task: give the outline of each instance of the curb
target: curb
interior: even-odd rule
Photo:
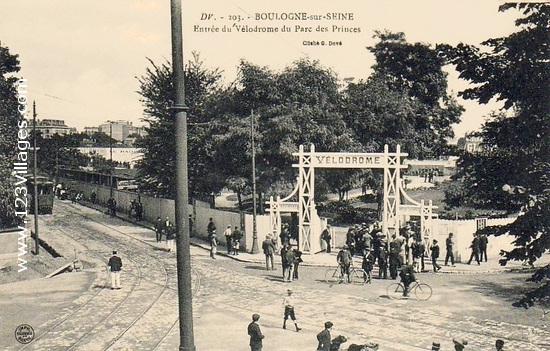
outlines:
[[[436,274],[457,275],[466,275],[489,274],[516,273],[532,273],[537,271],[540,267],[531,268],[533,267],[522,268],[518,267],[519,268],[508,268],[500,269],[471,271],[467,270],[444,271],[440,271]],[[259,264],[265,264],[264,260],[253,260],[239,257],[219,251],[215,254],[232,259],[239,262]],[[154,231],[154,227],[135,221],[130,218],[116,215],[116,218],[150,230]],[[82,201],[77,203],[100,212],[103,212],[104,208],[100,205],[92,204],[87,201]],[[336,264],[332,265],[319,263],[310,263],[304,262],[300,265],[311,267],[329,267],[336,266]],[[202,243],[190,242],[190,245],[200,248],[206,251],[210,251],[210,247]],[[426,273],[434,274],[431,271]]]

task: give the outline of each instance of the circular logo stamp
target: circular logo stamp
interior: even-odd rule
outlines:
[[[23,324],[18,326],[15,330],[15,338],[19,343],[26,344],[30,343],[34,338],[35,336],[34,329],[29,325],[27,324]]]

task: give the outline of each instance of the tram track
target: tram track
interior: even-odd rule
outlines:
[[[118,223],[100,220],[94,213],[84,213],[75,205],[61,203],[56,214],[62,210],[63,215],[57,215],[50,225],[54,225],[55,230],[78,241],[88,255],[99,259],[105,264],[105,253],[111,251],[112,247],[122,248],[123,270],[123,289],[114,291],[105,289],[108,276],[103,279],[103,285],[69,314],[62,317],[44,331],[31,343],[24,346],[18,350],[42,350],[46,349],[67,350],[91,350],[140,349],[155,350],[161,345],[174,329],[178,322],[178,315],[173,306],[177,305],[177,279],[172,254],[168,258],[166,252],[153,251],[154,245],[121,230]],[[200,278],[197,271],[192,268],[194,279],[194,295],[200,290]],[[157,323],[161,329],[144,336],[142,331],[144,326],[149,328]],[[107,230],[97,230],[98,225]],[[76,216],[80,217],[75,221]]]

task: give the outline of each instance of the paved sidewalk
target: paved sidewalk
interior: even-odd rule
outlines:
[[[487,262],[483,262],[479,265],[473,263],[470,265],[458,262],[453,266],[444,266],[444,260],[437,261],[443,268],[436,274],[495,274],[510,271],[534,271],[534,268],[524,265],[520,262],[510,262],[505,266],[500,266],[499,261],[500,257],[490,257]],[[339,248],[333,248],[331,253],[322,252],[314,254],[304,254],[302,257],[304,266],[337,266],[336,256]],[[262,252],[255,254],[248,252],[241,252],[237,255],[228,254],[225,245],[219,245],[217,253],[219,255],[225,256],[238,261],[265,265],[265,257]],[[145,221],[137,222],[123,213],[118,213],[118,218],[152,230],[151,238],[147,237],[141,238],[158,247],[164,247],[163,243],[156,243],[154,239],[154,228],[153,224]],[[210,249],[207,242],[198,238],[191,238],[190,243],[195,246],[200,247],[206,250]],[[536,267],[540,267],[545,265],[550,264],[550,254],[546,254],[536,262]],[[82,202],[81,204],[95,209],[104,212],[107,210],[102,206],[97,204],[93,205],[88,202]],[[425,257],[425,265],[426,273],[434,273],[431,269],[431,258]],[[275,263],[281,266],[281,256],[276,254],[275,257]],[[360,266],[361,258],[355,257],[356,264]]]

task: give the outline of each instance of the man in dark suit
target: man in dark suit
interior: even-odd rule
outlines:
[[[120,274],[122,267],[122,263],[121,258],[117,255],[117,251],[113,251],[113,256],[109,259],[108,266],[110,272],[111,278],[111,288],[112,290],[121,288],[120,279]]]
[[[265,336],[261,333],[261,330],[257,322],[260,318],[260,315],[256,314],[253,314],[252,318],[252,322],[248,325],[248,334],[250,337],[250,342],[249,344],[251,348],[251,351],[261,351],[262,349],[263,344],[262,340],[263,340]]]
[[[324,324],[324,330],[317,334],[317,338],[318,342],[317,351],[330,351],[331,343],[331,336],[330,332],[332,327],[333,327],[333,323],[329,321]]]
[[[474,257],[478,265],[480,265],[480,260],[479,256],[480,248],[480,242],[479,237],[476,232],[473,235],[474,237],[470,246],[471,250],[471,255],[469,259],[468,264],[471,264],[473,258],[474,260]]]
[[[263,242],[262,245],[262,249],[264,253],[266,260],[266,270],[275,270],[274,261],[275,246],[271,234],[267,234],[266,238]]]

